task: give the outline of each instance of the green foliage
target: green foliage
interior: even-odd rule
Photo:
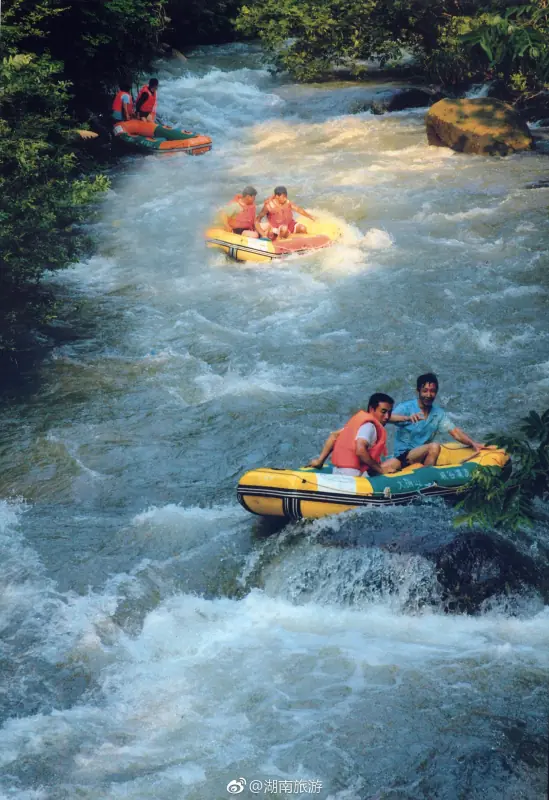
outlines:
[[[458,82],[470,76],[471,62],[456,37],[456,18],[469,10],[477,9],[474,0],[463,0],[459,3],[449,0],[395,0],[389,3],[381,0],[267,0],[257,0],[244,4],[237,20],[237,29],[248,35],[259,35],[270,51],[275,55],[277,67],[288,70],[299,79],[311,79],[341,63],[359,71],[359,61],[377,59],[382,65],[400,56],[403,48],[419,57],[429,74],[445,82]]]
[[[391,38],[380,20],[381,4],[373,0],[304,0],[265,0],[244,5],[237,20],[237,29],[248,36],[259,34],[263,42],[274,55],[279,68],[288,70],[298,79],[309,80],[320,76],[334,65],[341,64],[356,66],[357,60],[378,57],[383,63],[398,56],[402,42],[398,37]]]
[[[505,449],[512,458],[512,473],[507,480],[498,468],[480,468],[476,470],[471,481],[463,488],[464,496],[458,505],[464,513],[457,519],[457,523],[472,526],[476,524],[486,527],[516,530],[521,527],[530,525],[535,516],[534,500],[547,500],[549,496],[549,408],[541,416],[533,410],[524,418],[520,429],[521,435],[515,436],[492,434],[487,441]]]
[[[482,13],[472,20],[470,31],[464,34],[461,39],[463,43],[474,55],[483,59],[487,67],[514,88],[523,91],[527,88],[537,88],[549,83],[549,6],[544,2],[533,4],[526,4],[504,8],[498,13]]]
[[[375,58],[384,64],[405,49],[415,56],[428,77],[446,85],[453,85],[482,76],[488,70],[502,74],[507,81],[513,73],[515,85],[539,86],[549,81],[549,12],[547,0],[541,0],[537,3],[511,6],[504,0],[484,4],[470,0],[356,0],[247,0],[240,10],[236,28],[247,36],[258,35],[273,54],[278,68],[289,70],[297,79],[308,80],[319,76],[336,65],[344,64],[358,70],[358,62]]]
[[[175,48],[197,43],[202,44],[225,42],[233,40],[235,36],[234,21],[243,0],[185,0],[167,0],[166,12],[169,23],[165,37]]]
[[[3,25],[1,51],[4,56],[17,52],[32,52],[38,55],[50,55],[53,60],[62,62],[65,76],[71,83],[77,100],[76,107],[95,108],[105,93],[109,94],[121,78],[125,78],[148,69],[153,58],[157,55],[160,36],[167,23],[165,12],[165,0],[64,0],[6,0],[3,4]]]
[[[86,217],[90,201],[107,188],[107,181],[103,176],[87,178],[81,176],[75,155],[70,146],[69,121],[66,109],[69,85],[58,77],[60,66],[45,56],[38,58],[28,54],[16,54],[4,59],[0,66],[0,315],[3,322],[0,332],[0,351],[19,347],[29,328],[41,321],[50,313],[51,307],[45,294],[38,288],[44,271],[58,269],[75,260],[84,250],[87,241],[77,227]]]

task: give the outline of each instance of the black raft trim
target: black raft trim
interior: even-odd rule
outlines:
[[[227,248],[228,253],[231,257],[236,258],[231,251],[242,251],[251,253],[255,255],[260,255],[271,259],[272,260],[280,257],[279,255],[256,249],[240,244],[234,244],[223,240],[208,238],[205,243],[221,246],[219,247]]]
[[[255,496],[272,497],[282,500],[284,514],[295,519],[302,519],[301,508],[301,501],[308,501],[343,505],[362,506],[386,506],[407,504],[420,497],[431,496],[446,496],[456,494],[460,487],[450,487],[430,486],[423,489],[389,496],[379,495],[365,495],[319,492],[315,492],[308,490],[283,490],[254,485],[249,486],[239,486],[237,493],[237,498],[242,505],[250,511],[245,502],[243,495]]]

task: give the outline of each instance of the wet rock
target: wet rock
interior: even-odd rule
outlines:
[[[429,106],[443,98],[445,96],[438,90],[427,88],[410,87],[390,94],[385,94],[375,99],[371,105],[371,111],[375,114],[382,114],[388,112],[400,111],[409,108],[420,108]]]
[[[426,116],[427,137],[430,145],[449,147],[459,152],[490,155],[504,155],[533,148],[533,141],[528,126],[511,106],[501,101],[491,98],[465,98],[456,100],[444,99],[434,104],[429,110]]]
[[[530,189],[536,189],[549,188],[549,179],[543,179],[526,185],[525,188]]]
[[[444,546],[425,551],[424,556],[435,562],[438,580],[443,588],[442,600],[446,610],[471,613],[478,611],[490,598],[521,594],[535,591],[547,600],[549,596],[549,575],[530,557],[516,548],[513,543],[492,532],[471,531],[458,534],[452,542]]]
[[[413,531],[396,533],[389,530],[368,530],[342,527],[334,531],[328,531],[316,541],[326,546],[377,548],[399,556],[408,555],[413,559],[420,555],[433,565],[439,589],[432,594],[431,603],[449,612],[476,614],[492,599],[535,594],[545,602],[549,602],[549,568],[542,562],[537,563],[512,542],[493,532],[473,531],[460,531],[453,528],[446,528],[420,535]]]

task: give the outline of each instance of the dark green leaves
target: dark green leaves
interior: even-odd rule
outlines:
[[[492,434],[486,440],[505,449],[511,455],[512,473],[506,478],[493,468],[480,468],[476,470],[471,481],[463,489],[464,496],[458,505],[462,512],[456,523],[514,530],[530,525],[536,514],[535,500],[549,500],[549,408],[541,416],[533,410],[523,420],[519,429],[522,435],[514,436],[502,434]]]

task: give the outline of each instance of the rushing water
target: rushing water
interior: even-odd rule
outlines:
[[[216,149],[204,156],[128,157],[116,173],[97,228],[98,254],[56,279],[59,291],[72,301],[79,336],[58,347],[41,370],[33,390],[10,400],[1,411],[0,480],[0,664],[0,797],[21,800],[153,800],[220,800],[229,782],[246,778],[245,798],[262,782],[261,795],[363,800],[370,798],[540,798],[545,794],[549,657],[548,612],[533,595],[512,606],[494,601],[478,618],[444,614],[436,602],[436,579],[427,560],[374,548],[323,548],[318,535],[345,525],[432,534],[451,526],[452,512],[441,505],[360,513],[286,528],[274,537],[235,503],[235,484],[242,471],[261,464],[295,465],[317,453],[325,436],[377,389],[409,399],[418,373],[433,368],[441,379],[441,398],[461,427],[479,437],[495,428],[510,428],[531,408],[545,409],[549,376],[547,191],[524,187],[547,173],[548,160],[534,152],[501,160],[466,156],[427,146],[421,109],[378,117],[348,111],[387,85],[281,86],[262,65],[261,53],[246,45],[196,52],[187,65],[169,65],[161,75],[160,109],[165,120],[213,135]],[[325,252],[271,266],[239,265],[204,247],[203,231],[217,206],[250,182],[263,197],[283,182],[298,203],[341,221],[344,241]]]

